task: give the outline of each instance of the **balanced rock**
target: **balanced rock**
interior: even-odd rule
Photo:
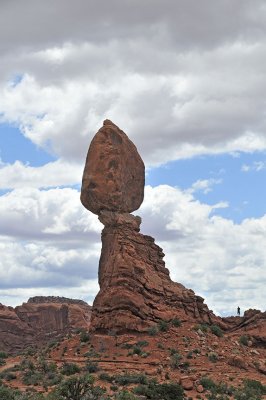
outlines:
[[[141,218],[129,213],[138,208],[143,200],[144,180],[144,165],[134,145],[121,130],[109,121],[105,121],[103,126],[93,139],[89,149],[84,172],[82,185],[81,200],[84,206],[98,215],[100,220],[105,226],[102,232],[102,248],[98,274],[100,290],[94,301],[90,328],[92,331],[105,332],[114,330],[118,332],[129,331],[145,331],[161,320],[169,321],[175,318],[186,320],[190,318],[211,323],[217,319],[204,303],[203,299],[191,290],[178,283],[172,282],[163,259],[164,254],[161,248],[154,243],[154,238],[139,233]]]
[[[125,133],[109,120],[105,120],[103,126],[94,137],[89,148],[82,180],[81,201],[85,208],[98,215],[103,210],[125,213],[129,213],[139,208],[143,200],[144,192],[145,169],[144,164],[135,146],[130,140]]]

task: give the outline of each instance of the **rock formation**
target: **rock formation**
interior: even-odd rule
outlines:
[[[91,313],[91,306],[82,301],[50,296],[48,297],[39,296],[28,300],[28,302],[14,308],[5,306],[0,304],[0,351],[3,350],[10,352],[15,352],[28,346],[49,340],[51,336],[63,335],[75,329],[89,329]]]
[[[81,201],[85,208],[99,215],[102,210],[116,211],[122,213],[124,212],[129,213],[139,208],[143,200],[144,188],[145,170],[143,162],[139,155],[135,146],[128,138],[125,133],[110,121],[106,119],[103,126],[94,137],[89,148],[82,181]]]
[[[99,266],[99,280],[100,290],[93,304],[91,330],[103,331],[114,330],[120,332],[131,330],[136,331],[145,331],[149,327],[160,320],[170,320],[176,318],[186,319],[193,318],[207,322],[215,322],[223,325],[222,320],[216,317],[204,303],[203,299],[182,285],[171,281],[168,270],[163,260],[164,255],[162,249],[154,243],[154,238],[139,233],[140,218],[129,213],[137,208],[142,204],[144,187],[144,165],[138,153],[136,148],[126,135],[108,119],[92,140],[88,153],[82,182],[81,199],[82,203],[85,207],[98,215],[100,221],[105,225],[102,234],[102,249]]]

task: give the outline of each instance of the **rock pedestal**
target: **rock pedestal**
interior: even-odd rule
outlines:
[[[163,260],[164,255],[162,249],[154,243],[154,239],[139,232],[141,218],[129,214],[140,206],[143,200],[144,184],[144,165],[135,147],[125,134],[108,119],[93,139],[89,149],[83,176],[81,195],[81,202],[85,207],[98,215],[100,220],[105,226],[102,232],[102,249],[99,267],[99,280],[100,290],[93,304],[91,323],[91,329],[98,331],[144,331],[160,320],[170,321],[175,318],[186,319],[191,317],[202,321],[209,322],[216,318],[204,303],[202,298],[195,295],[193,291],[185,288],[182,284],[172,282],[169,276],[169,272]]]

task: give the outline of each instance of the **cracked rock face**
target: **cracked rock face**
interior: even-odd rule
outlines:
[[[125,133],[109,120],[105,120],[102,128],[97,132],[92,141],[88,151],[82,182],[81,197],[81,201],[85,208],[94,213],[99,215],[102,210],[124,213],[129,213],[139,208],[143,200],[144,192],[145,170],[144,164],[135,146],[130,140]]]

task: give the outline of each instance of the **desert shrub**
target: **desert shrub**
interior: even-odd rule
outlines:
[[[193,329],[197,331],[200,330],[205,333],[207,333],[209,328],[210,327],[206,324],[202,324],[204,323],[200,324],[196,324]]]
[[[27,348],[25,353],[27,354],[25,355],[32,356],[36,354],[36,348],[30,347]]]
[[[77,364],[73,363],[66,363],[62,365],[61,373],[64,375],[68,375],[66,376],[72,375],[76,373],[80,372],[80,368]]]
[[[147,379],[146,375],[142,374],[127,374],[123,375],[118,375],[114,376],[114,379],[115,383],[116,383],[123,386],[130,384],[147,384]]]
[[[93,385],[94,381],[93,377],[90,375],[79,376],[71,377],[66,380],[59,385],[55,390],[53,394],[55,395],[54,399],[67,400],[75,400],[88,399],[95,400],[100,399],[103,393],[103,389],[97,386],[96,387]]]
[[[215,382],[212,379],[208,377],[202,377],[200,380],[200,384],[202,385],[204,389],[210,390],[216,386]]]
[[[183,368],[181,369],[187,370],[189,368],[190,364],[190,363],[186,361],[186,362],[181,363],[180,366]]]
[[[188,352],[186,357],[188,358],[186,359],[192,359],[193,357],[193,353],[194,352],[190,351]]]
[[[113,377],[107,373],[102,373],[99,375],[99,379],[103,381],[111,382],[113,381]]]
[[[245,335],[241,335],[243,336],[240,336],[239,341],[239,343],[245,346],[248,346],[249,337]]]
[[[83,330],[80,334],[80,341],[84,343],[86,343],[90,341],[90,336],[88,332],[84,331]]]
[[[133,396],[135,395],[127,391],[123,391],[119,393],[115,396],[115,400],[137,400],[136,396]]]
[[[149,345],[149,343],[145,340],[140,340],[142,341],[138,341],[136,344],[136,346],[143,347],[145,347]]]
[[[217,353],[213,352],[210,352],[208,355],[208,359],[212,362],[216,362],[218,360],[218,356]]]
[[[181,322],[178,318],[174,318],[171,322],[171,324],[175,327],[180,327],[181,326]]]
[[[153,326],[148,329],[148,333],[150,336],[154,336],[158,334],[158,330],[159,331],[157,326]]]
[[[182,355],[178,354],[180,353],[176,353],[171,356],[170,364],[173,369],[175,369],[179,367],[181,363]]]
[[[133,344],[129,343],[125,343],[121,345],[121,348],[128,349],[132,348],[133,346]]]
[[[5,360],[0,358],[0,366],[2,366],[6,364],[6,361]]]
[[[135,388],[134,391],[136,394],[146,396],[148,400],[149,399],[156,400],[183,400],[184,398],[184,393],[183,389],[180,385],[172,383],[167,383],[159,384],[153,381],[149,381],[148,385],[142,385]]]
[[[161,343],[157,343],[157,348],[164,349],[164,345]]]
[[[96,362],[90,362],[86,364],[85,369],[90,373],[94,373],[98,371],[99,369],[98,363]]]
[[[223,332],[219,326],[215,325],[211,325],[210,328],[211,332],[218,337],[222,337],[223,336]]]
[[[0,386],[0,400],[15,400],[15,394],[13,390],[8,388],[4,386]]]
[[[142,350],[141,347],[140,347],[136,345],[132,348],[132,354],[136,354],[141,355],[142,354]]]
[[[6,352],[0,351],[0,359],[4,359],[8,358],[8,354]]]
[[[157,326],[158,326],[158,330],[162,332],[167,332],[169,329],[169,324],[168,322],[164,320],[160,320]]]
[[[25,385],[32,385],[36,386],[42,382],[43,382],[43,376],[41,373],[37,372],[33,372],[29,370],[25,372],[23,376],[22,381]]]

